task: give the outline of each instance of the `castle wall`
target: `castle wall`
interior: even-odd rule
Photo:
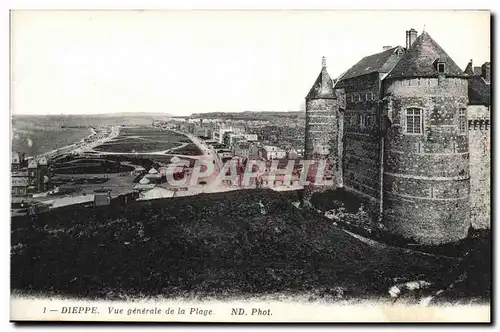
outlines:
[[[490,111],[488,107],[480,105],[468,106],[468,122],[469,138],[470,160],[470,175],[471,195],[470,199],[471,211],[471,220],[473,228],[490,228],[491,224],[491,214],[490,210],[491,202],[491,185],[490,180],[491,176],[490,141],[490,133],[491,129],[490,118]]]
[[[304,155],[306,160],[319,159],[324,159],[330,167],[329,172],[335,184],[338,178],[337,174],[338,156],[338,130],[339,126],[338,107],[337,99],[310,99],[306,101],[306,117],[305,146]]]
[[[455,241],[466,237],[470,223],[469,214],[469,193],[470,189],[469,160],[469,139],[467,130],[460,131],[459,109],[465,109],[468,102],[467,87],[467,80],[451,78],[416,78],[389,82],[385,92],[388,100],[387,113],[392,122],[385,139],[384,170],[383,184],[384,188],[384,224],[389,231],[417,241],[421,243],[436,244]],[[421,110],[423,126],[420,134],[406,133],[406,108],[416,108]]]
[[[344,88],[346,96],[346,109],[343,116],[343,135],[342,139],[343,155],[342,167],[343,171],[343,185],[346,189],[354,192],[368,200],[375,213],[378,204],[380,188],[380,145],[379,128],[380,114],[378,104],[380,93],[379,73],[374,73],[341,81],[337,84],[336,88]]]

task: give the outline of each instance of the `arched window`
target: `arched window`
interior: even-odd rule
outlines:
[[[423,113],[421,109],[417,108],[410,108],[406,109],[406,128],[405,132],[408,134],[422,134],[423,130],[422,128],[423,122]]]

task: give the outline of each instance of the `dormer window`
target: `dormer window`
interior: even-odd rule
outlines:
[[[440,74],[444,74],[445,72],[445,63],[438,63],[437,65],[438,73]]]

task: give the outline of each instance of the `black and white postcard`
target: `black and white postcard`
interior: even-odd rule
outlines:
[[[490,322],[491,282],[491,57],[491,13],[487,10],[358,10],[12,10],[10,14],[10,214],[11,321],[202,322]]]

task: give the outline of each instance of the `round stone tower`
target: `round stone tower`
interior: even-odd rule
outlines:
[[[423,32],[409,47],[406,53],[384,80],[385,112],[390,124],[385,136],[383,180],[383,223],[389,232],[426,244],[438,244],[456,241],[466,237],[470,225],[469,208],[469,195],[470,187],[468,134],[467,119],[468,89],[467,76],[446,53],[427,33]]]
[[[304,159],[317,161],[317,165],[311,165],[309,174],[312,175],[308,180],[313,181],[315,185],[305,187],[306,200],[313,191],[322,188],[330,188],[335,185],[336,181],[335,176],[337,166],[338,136],[338,104],[333,82],[326,69],[326,60],[323,56],[322,63],[322,68],[318,77],[310,91],[306,97],[306,119],[305,138]],[[315,175],[323,170],[324,175],[322,184]]]

